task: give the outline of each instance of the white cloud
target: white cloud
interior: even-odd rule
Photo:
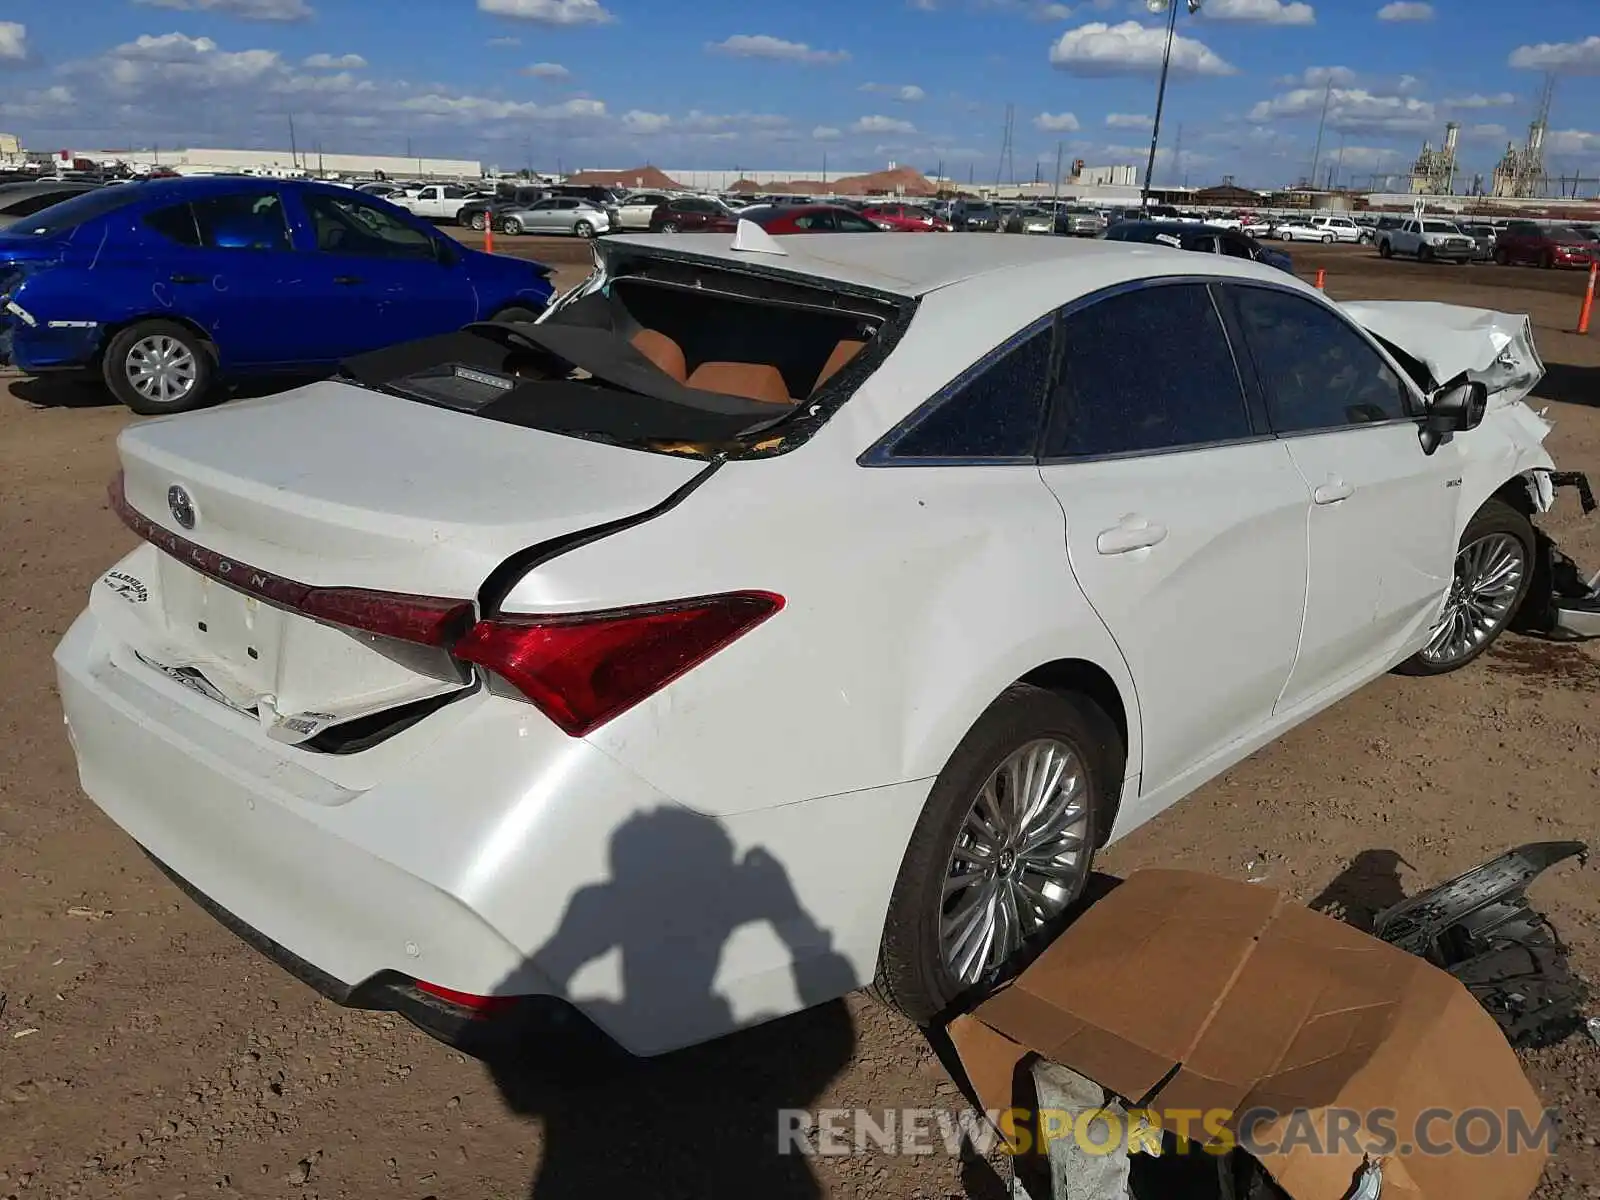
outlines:
[[[1299,75],[1288,75],[1277,78],[1274,82],[1280,86],[1293,87],[1325,87],[1330,84],[1337,86],[1350,86],[1356,81],[1356,71],[1344,66],[1315,66],[1308,68]]]
[[[531,121],[541,123],[563,123],[575,121],[592,121],[606,116],[607,111],[604,102],[590,99],[571,99],[555,105],[543,106],[530,102],[519,102],[469,95],[455,95],[433,92],[403,100],[398,107],[403,111],[425,117],[467,121],[488,120]]]
[[[1510,67],[1547,71],[1559,71],[1582,74],[1600,73],[1600,36],[1590,36],[1579,42],[1565,43],[1546,43],[1522,46],[1513,51],[1508,60]]]
[[[1545,147],[1550,154],[1571,156],[1582,155],[1600,155],[1600,133],[1575,130],[1550,130],[1546,136]]]
[[[1503,124],[1474,124],[1463,131],[1463,136],[1471,140],[1488,142],[1503,143],[1510,140],[1509,131]]]
[[[1260,122],[1289,118],[1318,117],[1326,97],[1328,104],[1328,123],[1331,128],[1344,132],[1381,133],[1415,133],[1430,131],[1437,122],[1435,105],[1414,97],[1376,95],[1364,89],[1335,87],[1330,92],[1323,88],[1305,88],[1295,89],[1254,105],[1247,116],[1250,121]]]
[[[842,135],[842,131],[836,127],[826,126],[817,126],[811,131],[811,136],[814,140],[823,141],[838,140]]]
[[[247,20],[290,22],[309,19],[315,12],[305,0],[135,0],[136,4],[176,11],[215,12]]]
[[[1382,21],[1393,22],[1426,21],[1433,19],[1434,10],[1431,4],[1412,0],[1394,0],[1378,10],[1377,18]]]
[[[1073,113],[1069,112],[1054,114],[1045,112],[1037,115],[1033,121],[1034,126],[1041,131],[1052,132],[1077,131],[1080,127],[1079,121]]]
[[[1145,114],[1133,114],[1111,113],[1106,115],[1104,122],[1107,127],[1116,128],[1150,128],[1153,124],[1153,118]]]
[[[1159,72],[1166,43],[1165,29],[1143,26],[1132,20],[1115,25],[1096,22],[1068,31],[1051,48],[1049,58],[1053,66],[1083,75],[1152,74]],[[1220,76],[1237,74],[1237,70],[1200,41],[1177,35],[1172,46],[1171,69],[1174,74]]]
[[[487,40],[486,45],[495,48],[507,48],[520,46],[522,42],[520,37],[512,36],[498,36]]]
[[[1399,78],[1396,85],[1398,91],[1402,93],[1408,93],[1416,91],[1421,85],[1421,80],[1416,76],[1409,74],[1402,74]]]
[[[623,126],[631,132],[643,134],[656,134],[667,128],[672,123],[671,116],[639,110],[631,110],[623,115]]]
[[[571,78],[572,72],[562,64],[550,62],[538,62],[530,65],[522,69],[521,73],[526,76],[542,79],[553,80],[566,80]]]
[[[617,20],[598,0],[477,0],[478,10],[488,14],[526,20],[543,26],[560,27],[608,24]]]
[[[302,66],[309,69],[324,70],[359,70],[368,67],[367,60],[360,55],[351,53],[338,56],[326,53],[316,53],[303,60]]]
[[[1074,12],[1074,8],[1070,5],[1059,3],[1046,3],[1036,10],[1036,16],[1043,20],[1064,20],[1070,18]]]
[[[919,102],[927,98],[924,89],[916,85],[900,85],[873,83],[861,84],[860,91],[888,95],[904,102]]]
[[[13,63],[27,61],[28,51],[26,40],[26,26],[16,22],[0,22],[0,63]]]
[[[879,133],[911,134],[916,132],[916,126],[908,121],[881,115],[869,115],[860,118],[852,124],[851,131],[857,133]]]
[[[847,61],[850,56],[847,51],[814,49],[805,43],[793,42],[768,35],[753,35],[737,34],[719,43],[708,43],[706,47],[709,52],[731,56],[794,62],[806,65],[833,65]]]
[[[1442,104],[1446,107],[1460,109],[1484,109],[1494,107],[1504,107],[1516,104],[1518,99],[1513,93],[1504,92],[1492,95],[1485,95],[1476,93],[1463,97],[1443,99]]]
[[[1310,4],[1299,2],[1286,3],[1281,0],[1213,0],[1201,10],[1203,15],[1213,20],[1282,25],[1310,25],[1315,23],[1315,11]]]
[[[937,7],[936,0],[908,0],[908,7],[918,11],[927,12],[936,11]]]

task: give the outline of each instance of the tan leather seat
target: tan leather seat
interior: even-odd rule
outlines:
[[[821,371],[812,389],[813,393],[820,388],[835,374],[845,366],[866,347],[866,342],[846,339],[838,342]]]
[[[632,346],[666,374],[681,383],[687,379],[687,362],[682,348],[670,337],[650,329],[642,329],[631,338]]]
[[[784,405],[795,403],[788,394],[782,374],[776,367],[766,364],[712,361],[700,364],[687,379],[687,387]]]

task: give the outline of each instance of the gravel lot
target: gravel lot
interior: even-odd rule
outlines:
[[[0,661],[7,662],[0,711],[0,1197],[464,1197],[761,1196],[933,1198],[1001,1194],[987,1166],[946,1156],[784,1160],[768,1154],[777,1107],[958,1107],[953,1086],[916,1031],[858,996],[673,1058],[559,1078],[486,1068],[438,1046],[396,1018],[336,1009],[248,950],[181,896],[79,792],[54,693],[49,654],[95,578],[133,542],[104,504],[116,433],[131,417],[93,389],[12,381],[0,402]],[[1600,843],[1600,643],[1574,649],[1509,636],[1489,657],[1447,680],[1384,678],[1250,759],[1112,849],[1101,864],[1112,871],[1165,863],[1270,880],[1305,899],[1337,900],[1354,918],[1526,840],[1572,837]],[[1551,372],[1541,392],[1558,424],[1550,444],[1559,463],[1600,476],[1600,338],[1571,335],[1583,278],[1538,270],[1383,263],[1364,248],[1293,247],[1305,274],[1324,264],[1337,297],[1428,298],[1532,313]],[[1534,1082],[1563,1113],[1563,1140],[1541,1196],[1600,1196],[1600,1048],[1574,1040],[1527,1059]],[[1565,864],[1535,889],[1590,978],[1600,979],[1600,892],[1591,869]],[[1567,499],[1546,525],[1589,569],[1600,568],[1600,527]],[[564,284],[581,277],[590,252],[582,243],[499,238],[497,248],[559,263]]]

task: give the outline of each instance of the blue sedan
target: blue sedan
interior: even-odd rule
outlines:
[[[29,373],[88,369],[98,372],[116,397],[138,413],[171,413],[198,407],[229,380],[266,373],[324,371],[346,356],[452,330],[481,319],[532,321],[545,309],[553,292],[549,268],[533,262],[468,250],[414,216],[377,198],[330,184],[240,177],[162,179],[98,189],[47,208],[0,234],[0,358]]]

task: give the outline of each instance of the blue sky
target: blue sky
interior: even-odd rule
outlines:
[[[502,167],[638,166],[820,170],[876,169],[891,160],[992,182],[998,172],[1006,105],[1015,105],[1014,175],[1051,174],[1057,146],[1092,163],[1144,161],[1163,33],[1141,0],[825,0],[769,5],[704,0],[0,0],[0,127],[40,149],[207,146],[283,147],[292,113],[302,148],[475,157]],[[1342,181],[1406,168],[1425,137],[1438,144],[1446,119],[1461,122],[1463,170],[1488,172],[1509,138],[1522,142],[1545,71],[1558,71],[1548,158],[1554,169],[1600,175],[1600,6],[1593,0],[1532,0],[1519,6],[1485,0],[1208,0],[1197,17],[1181,11],[1157,179],[1274,185],[1293,181],[1309,169],[1323,99],[1330,101],[1319,176],[1342,162]]]

